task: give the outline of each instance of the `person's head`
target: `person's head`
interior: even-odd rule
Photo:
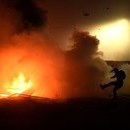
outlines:
[[[115,68],[111,71],[113,72],[114,70],[115,73],[119,71],[119,69],[117,68]]]

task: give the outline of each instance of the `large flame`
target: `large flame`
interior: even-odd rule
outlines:
[[[62,67],[62,55],[60,58],[56,58],[59,56],[59,53],[55,53],[55,51],[50,50],[50,48],[46,46],[43,45],[45,44],[36,44],[40,42],[37,37],[36,35],[36,43],[34,37],[30,36],[22,35],[24,36],[13,37],[15,38],[11,41],[17,44],[10,46],[3,46],[7,44],[4,44],[0,49],[0,78],[0,98],[2,97],[6,97],[10,96],[26,94],[27,95],[37,96],[51,98],[57,98],[61,97],[61,93],[62,91],[60,86],[59,77],[61,77],[59,72],[60,72],[59,68]],[[34,40],[31,39],[34,38]]]
[[[5,84],[5,88],[6,88],[8,93],[11,94],[21,94],[22,93],[31,87],[32,83],[29,79],[25,77],[23,73],[19,73],[16,77],[13,78],[13,80]]]

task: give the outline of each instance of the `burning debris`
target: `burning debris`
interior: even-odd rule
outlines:
[[[25,78],[24,74],[20,73],[19,72],[18,76],[13,79],[11,83],[9,83],[5,84],[5,87],[9,93],[13,94],[17,93],[18,94],[24,93],[23,92],[30,88],[32,83],[31,82],[31,81],[26,78]]]
[[[105,63],[98,55],[98,48],[99,40],[96,38],[85,32],[75,31],[72,36],[73,46],[69,51],[62,51],[59,46],[46,38],[44,31],[40,29],[45,25],[46,19],[44,10],[42,11],[36,3],[32,0],[27,1],[23,0],[18,1],[14,0],[10,2],[9,0],[3,1],[1,1],[2,8],[4,13],[9,10],[11,10],[11,14],[6,13],[10,16],[4,17],[0,23],[1,31],[0,32],[2,40],[0,42],[0,69],[1,73],[0,76],[1,96],[5,97],[16,94],[22,94],[22,93],[34,96],[39,96],[56,99],[57,98],[81,97],[92,96],[101,96],[102,94],[98,86],[103,79],[105,75],[107,67]],[[2,22],[8,25],[6,32],[1,24]],[[22,31],[18,31],[21,27]],[[16,23],[11,25],[10,23]],[[3,14],[0,15],[2,18]],[[29,9],[30,11],[26,11]]]
[[[72,34],[72,40],[73,46],[68,50],[63,51],[59,48],[58,44],[54,43],[50,39],[46,37],[45,32],[42,30],[45,25],[46,21],[46,14],[44,10],[42,11],[37,4],[33,0],[29,0],[26,2],[23,0],[18,1],[14,0],[10,2],[9,0],[2,0],[1,3],[2,9],[1,7],[0,18],[4,15],[1,13],[6,13],[9,15],[0,20],[0,26],[0,67],[0,87],[1,85],[0,92],[2,97],[7,97],[13,95],[17,95],[25,94],[33,96],[37,96],[55,99],[60,98],[85,97],[104,96],[104,92],[100,89],[99,84],[104,81],[108,79],[108,73],[111,68],[103,61],[101,57],[102,57],[98,51],[99,40],[95,36],[91,36],[88,32],[76,31]],[[8,14],[9,10],[11,10],[11,14]],[[110,91],[106,91],[105,95]],[[26,11],[30,9],[33,11]],[[3,23],[5,24],[3,27]],[[5,26],[6,28],[2,28]]]

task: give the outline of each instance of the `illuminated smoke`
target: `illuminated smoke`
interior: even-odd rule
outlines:
[[[109,69],[106,63],[101,59],[99,54],[98,51],[99,40],[95,37],[90,35],[89,34],[88,32],[76,31],[73,34],[72,38],[73,44],[72,49],[66,52],[66,60],[67,70],[66,74],[67,84],[67,92],[69,96],[76,97],[76,96],[81,97],[104,96],[103,95],[103,93],[99,86],[101,82],[102,82],[105,80],[107,73]]]
[[[24,1],[26,0],[11,0],[2,0],[0,4],[0,19],[1,17],[0,26],[1,30],[0,31],[0,77],[0,86],[3,86],[17,75],[21,73],[32,82],[32,88],[26,91],[25,93],[40,96],[52,98],[59,98],[82,97],[104,96],[104,91],[100,90],[99,84],[104,81],[109,70],[109,69],[105,62],[101,58],[100,53],[98,53],[98,49],[99,41],[96,37],[89,35],[89,33],[80,31],[75,31],[72,36],[72,40],[73,46],[69,51],[63,51],[59,48],[57,44],[49,40],[42,29],[46,24],[46,14],[44,10],[43,12],[36,3],[32,0]],[[0,92],[7,95],[5,88],[1,87]]]
[[[60,61],[60,57],[59,55],[61,52],[57,45],[51,41],[45,36],[43,28],[46,24],[46,14],[44,10],[42,10],[35,2],[37,1],[29,0],[28,1],[22,0],[1,0],[0,3],[0,29],[1,27],[0,34],[0,68],[1,72],[0,77],[1,81],[0,86],[2,86],[0,90],[2,91],[0,93],[5,93],[6,95],[6,90],[3,86],[7,83],[12,81],[9,81],[15,78],[18,73],[23,73],[26,77],[30,79],[33,85],[31,90],[29,90],[25,93],[33,94],[31,93],[37,92],[34,94],[47,97],[53,97],[58,93],[56,92],[60,90],[58,88],[59,86],[57,81],[58,73],[60,71],[57,71],[60,65],[59,63]]]

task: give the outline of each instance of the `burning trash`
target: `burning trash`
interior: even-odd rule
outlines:
[[[21,94],[22,93],[31,87],[31,83],[32,85],[31,81],[26,78],[25,77],[23,73],[19,73],[17,77],[14,77],[13,81],[10,83],[5,84],[5,88],[7,88],[7,91],[12,94],[16,94],[14,93]]]

